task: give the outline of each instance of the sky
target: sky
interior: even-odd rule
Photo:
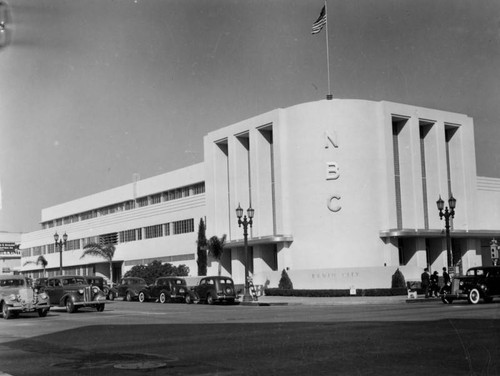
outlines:
[[[328,90],[325,29],[313,36],[310,30],[324,3],[319,0],[1,0],[9,5],[6,26],[9,44],[0,49],[0,231],[25,232],[39,230],[42,209],[132,182],[134,173],[144,179],[203,161],[203,136],[209,132],[271,110],[324,99]],[[467,114],[474,119],[478,176],[500,177],[500,0],[328,0],[328,39],[332,95],[337,99],[385,100]]]

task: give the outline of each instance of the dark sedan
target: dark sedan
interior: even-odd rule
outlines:
[[[233,281],[230,277],[214,276],[209,276],[201,279],[198,285],[193,288],[193,294],[195,299],[209,304],[213,304],[217,302],[223,302],[233,304],[237,298]],[[187,302],[189,302],[190,296],[187,297]]]
[[[493,266],[489,267],[475,267],[471,268],[467,271],[465,276],[456,277],[453,281],[450,293],[444,292],[442,295],[442,301],[445,303],[452,303],[453,301],[458,299],[467,300],[472,304],[478,304],[481,298],[487,303],[492,301],[495,298],[500,298],[500,266]]]
[[[188,293],[189,295],[189,290],[184,279],[177,277],[161,277],[156,279],[155,283],[147,288],[139,292],[138,299],[141,303],[147,300],[154,300],[161,303],[178,302],[184,302]]]

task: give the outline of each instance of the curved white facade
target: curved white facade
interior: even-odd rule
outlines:
[[[408,279],[417,279],[425,266],[439,270],[448,263],[443,226],[435,206],[439,195],[446,201],[451,194],[458,200],[451,233],[454,264],[464,268],[490,262],[488,241],[500,233],[499,213],[491,210],[490,203],[500,203],[500,179],[476,178],[473,120],[465,115],[388,102],[335,99],[302,104],[285,109],[278,109],[209,133],[204,139],[204,163],[46,209],[42,213],[42,222],[49,223],[110,205],[154,197],[162,192],[204,182],[205,193],[93,218],[24,235],[21,247],[31,259],[34,247],[50,243],[55,229],[61,233],[66,231],[72,240],[169,223],[189,218],[194,220],[194,232],[129,242],[118,242],[115,262],[123,272],[136,261],[158,258],[177,264],[187,264],[194,276],[196,272],[196,239],[199,219],[207,219],[207,236],[227,234],[228,242],[222,261],[224,272],[242,284],[244,273],[243,229],[239,228],[235,210],[239,203],[245,210],[250,206],[256,210],[249,234],[249,267],[257,284],[276,285],[282,270],[286,268],[296,288],[389,287],[391,274],[399,267]],[[86,265],[100,260],[80,259],[81,248],[62,253],[70,255],[64,265]],[[50,253],[49,265],[58,266],[57,255]],[[216,262],[209,264],[209,273],[216,273]]]

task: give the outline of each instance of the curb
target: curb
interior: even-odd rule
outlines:
[[[406,303],[412,304],[413,303],[427,304],[432,303],[442,303],[442,302],[440,298],[414,298],[410,299],[406,299]]]
[[[240,301],[240,305],[267,306],[291,306],[296,305],[327,306],[350,305],[388,304],[404,304],[405,302],[406,296],[376,297],[364,297],[360,296],[356,297],[291,297],[269,296],[259,297],[259,301],[254,302],[250,302],[243,304]]]

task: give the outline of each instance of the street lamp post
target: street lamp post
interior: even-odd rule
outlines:
[[[60,275],[64,274],[63,273],[62,254],[63,245],[65,246],[67,242],[68,236],[65,232],[61,239],[59,239],[59,234],[58,236],[57,231],[54,235],[55,245],[56,248],[59,248],[60,258],[60,269],[59,267]]]
[[[441,220],[445,217],[445,223],[446,241],[448,260],[448,267],[450,271],[454,264],[453,261],[453,255],[451,249],[450,224],[450,217],[454,219],[456,203],[456,199],[451,195],[448,201],[449,207],[444,207],[444,202],[440,196],[436,203],[439,211],[439,215]]]
[[[244,290],[243,303],[250,302],[253,300],[250,294],[249,288],[248,271],[248,226],[252,227],[252,219],[254,215],[254,210],[250,206],[247,210],[248,218],[247,220],[247,215],[243,215],[243,210],[239,204],[236,210],[238,221],[239,228],[243,225],[244,245],[244,262],[245,272]]]

